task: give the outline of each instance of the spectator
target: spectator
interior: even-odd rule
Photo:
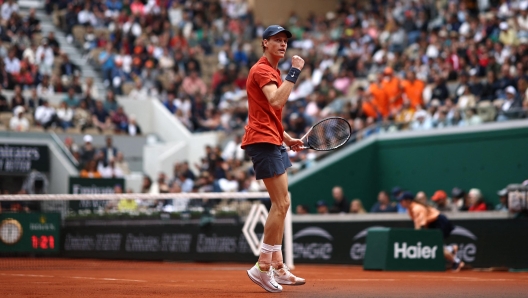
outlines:
[[[446,102],[445,101],[449,98],[449,91],[445,82],[443,78],[439,75],[435,75],[434,78],[434,86],[432,90],[432,99],[436,99],[440,101],[442,105]]]
[[[397,201],[397,199],[403,192],[403,191],[399,186],[395,186],[391,191],[391,195],[393,200]],[[397,206],[397,212],[400,213],[407,213],[407,209],[405,209],[398,201]]]
[[[384,88],[388,95],[389,101],[390,110],[392,114],[396,114],[399,110],[403,104],[401,94],[402,96],[402,85],[400,79],[394,75],[394,70],[390,67],[388,67],[383,70],[384,79],[382,83],[383,88]]]
[[[10,112],[9,105],[7,98],[2,94],[2,87],[0,83],[0,112]]]
[[[142,83],[141,80],[136,80],[135,83],[134,87],[130,92],[127,96],[131,99],[138,100],[144,100],[148,99],[148,92],[146,88],[144,88]]]
[[[64,145],[72,155],[73,155],[80,150],[79,149],[78,145],[74,143],[74,141],[72,137],[66,137],[64,140]]]
[[[21,132],[28,131],[30,125],[28,120],[24,115],[25,109],[23,106],[19,106],[14,109],[14,116],[10,119],[9,126],[10,130]]]
[[[97,100],[92,96],[90,91],[88,90],[86,90],[84,98],[80,101],[85,103],[85,108],[91,112],[92,114],[96,107],[96,104]]]
[[[92,77],[86,77],[85,80],[84,84],[82,86],[82,93],[86,93],[89,89],[90,94],[95,98],[99,98],[99,92],[97,88],[94,84],[94,81]],[[109,109],[107,108],[107,110],[111,110]]]
[[[466,201],[467,201],[467,197],[465,191],[455,186],[452,190],[451,194],[452,194],[453,203],[458,210],[461,211],[468,211],[468,207]]]
[[[16,4],[14,0],[8,0],[4,2],[1,7],[1,16],[3,20],[9,20],[14,12],[16,15],[19,11],[19,8],[17,4]]]
[[[418,131],[421,130],[428,130],[432,128],[432,124],[430,115],[428,114],[426,110],[419,110],[421,111],[417,111],[414,115],[414,120],[412,123],[412,130]]]
[[[437,190],[431,198],[435,205],[434,207],[441,212],[457,212],[458,208],[453,204],[451,202],[446,193],[442,190]]]
[[[63,129],[64,131],[71,127],[73,127],[73,110],[65,103],[67,102],[62,102],[57,110],[56,115],[57,113],[58,122]]]
[[[496,121],[505,121],[507,120],[521,118],[523,114],[522,107],[522,102],[520,98],[517,94],[517,92],[513,86],[509,86],[505,89],[506,93],[506,99],[500,108],[498,117]]]
[[[425,83],[418,79],[417,80],[414,72],[410,70],[406,72],[406,79],[402,83],[403,94],[405,98],[409,101],[412,108],[416,110],[416,109],[424,104],[423,99],[423,94],[425,87]]]
[[[365,214],[367,213],[363,206],[362,202],[358,199],[355,199],[351,201],[349,213],[354,214]]]
[[[92,143],[94,138],[90,135],[85,135],[83,138],[84,144],[80,149],[80,162],[83,167],[87,166],[89,162],[93,160],[95,156],[96,150]],[[97,164],[96,163],[95,168],[96,169],[97,168]]]
[[[37,91],[34,87],[33,89],[32,87],[30,96],[28,99],[28,104],[29,110],[33,112],[35,111],[37,107],[41,106],[43,104],[44,100],[43,98],[39,96]]]
[[[348,212],[350,208],[348,201],[344,194],[342,187],[338,186],[335,186],[332,190],[332,194],[334,202],[333,205],[330,210],[330,213],[348,213]]]
[[[169,110],[171,114],[175,114],[175,113],[177,109],[176,105],[174,103],[174,94],[171,92],[170,91],[167,95],[167,99],[163,102],[164,106]]]
[[[199,95],[204,96],[205,96],[207,91],[207,87],[204,82],[199,76],[198,78],[198,72],[196,71],[192,71],[189,76],[184,79],[182,83],[182,87],[185,92],[189,95],[201,94]]]
[[[316,203],[316,208],[317,214],[329,214],[328,206],[326,202],[321,200]]]
[[[79,105],[79,102],[75,94],[75,90],[73,87],[69,87],[71,88],[68,88],[68,92],[65,96],[63,100],[63,103],[67,104],[68,107],[75,108]]]
[[[127,129],[126,131],[128,135],[133,136],[140,135],[142,134],[141,129],[141,127],[136,123],[136,119],[135,115],[130,115],[128,124]]]
[[[106,165],[108,163],[116,157],[119,150],[115,147],[113,145],[113,139],[111,136],[107,136],[105,140],[105,147],[104,147],[99,150],[102,152],[103,156],[103,161]]]
[[[167,178],[165,173],[161,171],[158,175],[158,178],[156,182],[152,183],[151,187],[150,188],[149,193],[154,194],[164,193],[168,193],[169,191],[169,186],[167,183]]]
[[[309,211],[309,207],[306,205],[302,205],[300,204],[296,206],[296,214],[299,215],[309,214],[310,213]]]
[[[45,37],[41,42],[41,46],[38,47],[36,53],[36,64],[38,65],[40,74],[43,75],[51,75],[53,68],[54,58],[54,54],[52,49],[49,45],[48,41]]]
[[[121,178],[124,176],[123,173],[120,168],[116,166],[113,158],[109,158],[108,163],[99,163],[97,169],[99,173],[100,173],[102,178]]]
[[[120,151],[118,151],[114,159],[114,161],[116,168],[119,168],[124,175],[129,175],[131,172],[128,164],[124,159],[124,154]]]
[[[503,189],[499,191],[498,190],[497,194],[499,197],[499,203],[496,205],[494,210],[496,211],[507,212],[509,211],[508,204],[508,193],[507,189]]]
[[[471,108],[475,107],[477,102],[475,95],[471,94],[470,88],[467,86],[461,86],[459,89],[459,96],[457,104],[457,108],[462,110],[464,111]]]
[[[128,118],[124,111],[123,107],[119,106],[116,111],[112,114],[111,119],[112,122],[114,126],[114,130],[116,133],[127,132],[128,124]]]
[[[102,178],[101,174],[98,172],[97,167],[97,161],[93,160],[89,160],[85,165],[84,169],[82,171],[81,169],[80,176],[82,178]]]
[[[104,51],[103,51],[99,54],[98,61],[102,68],[103,74],[104,82],[107,87],[110,86],[112,79],[112,72],[115,67],[114,58],[114,54],[113,47],[111,43],[109,43],[106,47]]]
[[[53,125],[60,126],[60,123],[54,108],[50,106],[48,101],[44,100],[42,105],[38,107],[37,108],[35,112],[35,121],[38,125],[42,126],[45,130],[49,128],[49,127]]]
[[[14,110],[17,106],[21,106],[26,107],[26,100],[23,96],[21,86],[19,85],[15,85],[14,92],[14,94],[11,100],[11,109]]]
[[[37,93],[39,97],[46,98],[54,94],[54,89],[53,85],[50,84],[50,79],[49,75],[44,75],[42,76],[42,80],[37,86]]]
[[[3,59],[4,61],[5,66],[4,66],[7,73],[13,76],[17,76],[20,71],[20,61],[16,55],[16,49],[17,48],[13,47],[8,51],[8,56]]]
[[[106,99],[104,103],[104,107],[107,111],[111,112],[115,112],[117,110],[118,106],[118,105],[115,94],[112,90],[108,90],[106,95]],[[93,94],[91,92],[90,90],[90,94]]]
[[[378,202],[373,205],[370,212],[373,213],[397,212],[397,208],[395,203],[390,202],[389,196],[386,191],[380,191],[378,195]]]
[[[125,197],[119,200],[117,207],[118,211],[123,213],[124,212],[134,212],[138,211],[138,204],[135,199],[131,198],[125,196]],[[122,193],[122,189],[121,192],[116,192],[114,189],[114,193]],[[122,187],[119,185],[115,187]]]
[[[151,193],[152,186],[153,184],[151,179],[148,175],[144,175],[143,177],[141,189],[140,193]]]
[[[417,193],[415,198],[413,199],[416,201],[422,204],[423,205],[429,205],[427,195],[422,191],[421,191]]]
[[[482,195],[479,189],[474,188],[470,190],[468,194],[469,207],[468,211],[473,212],[486,211],[487,209],[486,203],[483,200]]]
[[[70,61],[68,56],[66,53],[62,53],[62,62],[60,66],[61,74],[61,75],[65,75],[69,77],[73,77],[76,73],[80,72],[82,70],[77,65]]]
[[[109,113],[104,109],[103,104],[101,101],[97,101],[95,110],[93,111],[92,118],[92,122],[93,124],[101,133],[106,130],[111,128],[113,126],[112,125]]]
[[[85,101],[81,101],[79,105],[74,111],[74,126],[80,127],[82,133],[87,128],[93,127],[91,112],[87,109],[87,105]]]

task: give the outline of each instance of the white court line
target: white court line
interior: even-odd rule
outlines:
[[[0,273],[0,275],[7,276],[13,276],[30,277],[53,277],[55,276],[47,275],[41,275],[25,274],[10,274]]]
[[[102,278],[88,277],[70,276],[66,277],[63,278],[67,278],[82,279],[92,280],[96,280],[115,281],[122,281],[139,282],[146,282],[146,280],[140,280],[126,279],[108,278]]]
[[[69,276],[59,276],[43,275],[23,274],[10,274],[0,273],[0,275],[7,276],[31,277],[54,277],[69,278],[80,279],[95,280],[116,281],[120,281],[141,282],[146,282],[146,280],[138,280],[128,279],[108,278],[101,278],[89,277]]]
[[[362,282],[379,281],[393,281],[402,280],[400,279],[313,279],[316,281],[355,281]]]
[[[473,277],[453,276],[429,276],[413,275],[409,275],[409,277],[416,277],[428,279],[436,279],[440,280],[445,279],[449,279],[453,281],[473,281],[477,282],[482,281],[482,282],[493,281],[519,281],[516,279],[497,279],[483,278]]]

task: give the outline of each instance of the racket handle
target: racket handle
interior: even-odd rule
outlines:
[[[303,149],[309,149],[311,148],[304,146],[302,146],[298,148],[305,150]],[[288,151],[294,150],[290,147],[288,147]]]

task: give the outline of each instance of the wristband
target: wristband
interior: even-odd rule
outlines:
[[[301,71],[300,69],[292,67],[289,71],[287,75],[286,76],[285,80],[289,81],[295,84],[300,75]]]

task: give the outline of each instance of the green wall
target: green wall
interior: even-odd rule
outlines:
[[[498,202],[497,191],[511,183],[519,183],[528,178],[528,127],[520,127],[461,133],[422,136],[410,134],[405,137],[383,136],[364,141],[369,144],[356,144],[337,153],[341,158],[330,157],[307,171],[311,173],[291,179],[290,187],[293,209],[298,204],[307,204],[313,213],[315,202],[322,199],[332,204],[331,188],[336,185],[341,185],[348,199],[360,198],[367,210],[375,203],[378,191],[383,189],[388,190],[397,185],[414,192],[425,191],[429,198],[437,189],[443,189],[449,194],[452,188],[457,186],[465,190],[475,187],[481,189],[487,202],[494,204]]]

